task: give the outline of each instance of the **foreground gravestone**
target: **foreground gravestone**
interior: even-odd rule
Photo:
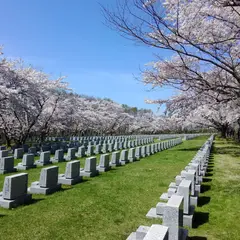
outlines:
[[[33,194],[43,194],[45,195],[53,193],[61,189],[61,184],[58,183],[58,166],[50,166],[52,167],[42,168],[41,171],[40,176],[40,180],[32,183],[30,187],[28,188],[28,192],[32,193]]]
[[[7,209],[16,207],[23,204],[29,203],[32,199],[32,195],[27,193],[28,178],[28,174],[26,173],[19,173],[21,174],[17,174],[5,177],[3,188],[3,192],[0,193],[0,206]]]
[[[32,154],[25,154],[24,153],[23,158],[21,163],[18,163],[17,168],[19,170],[27,170],[32,168],[36,168],[36,164],[34,164],[34,155]]]
[[[114,167],[119,166],[121,165],[120,160],[120,153],[118,150],[117,152],[113,152],[112,155],[110,165]]]
[[[194,207],[192,206],[190,206],[190,196],[191,186],[191,182],[192,181],[183,179],[179,185],[179,186],[177,190],[177,194],[181,196],[183,196],[184,200],[183,217],[183,226],[186,226],[192,228],[193,220],[194,211]]]
[[[55,151],[55,154],[53,158],[51,158],[51,162],[56,163],[57,162],[61,162],[65,161],[64,158],[64,153],[63,149],[59,149]]]
[[[18,148],[14,150],[14,159],[19,159],[23,157],[23,152],[24,154],[23,148]]]
[[[58,179],[58,183],[69,185],[72,185],[81,182],[82,178],[80,175],[80,161],[76,160],[74,161],[68,162],[66,166],[65,174],[59,174]]]
[[[100,162],[97,168],[98,171],[101,172],[105,172],[110,170],[111,168],[111,166],[109,166],[109,162],[110,154],[102,154],[100,157]]]
[[[169,229],[169,239],[174,240],[183,240],[187,238],[187,234],[188,234],[187,230],[186,230],[180,227],[183,227],[183,196],[173,195],[168,201],[163,211],[163,225],[168,227]]]
[[[50,164],[51,164],[50,157],[50,151],[45,151],[47,152],[41,152],[40,155],[40,159],[36,161],[36,164],[39,166],[44,166]]]
[[[11,156],[7,157],[0,158],[0,174],[10,173],[12,172],[16,172],[16,168],[14,168],[14,158]]]
[[[96,164],[97,162],[96,157],[88,157],[90,158],[86,158],[85,163],[84,169],[80,169],[80,176],[93,177],[98,175],[99,173],[97,169],[96,168]]]

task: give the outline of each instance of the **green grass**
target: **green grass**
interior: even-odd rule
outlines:
[[[209,166],[208,175],[204,179],[205,181],[202,186],[204,191],[200,196],[200,206],[195,210],[197,222],[195,224],[196,229],[191,229],[190,232],[191,239],[226,240],[235,240],[240,239],[240,219],[239,221],[240,206],[239,202],[240,198],[240,145],[230,141],[216,139],[215,142]]]
[[[169,184],[174,178],[186,165],[192,158],[201,145],[205,142],[206,138],[203,137],[192,140],[186,141],[182,144],[138,161],[121,167],[115,168],[92,179],[87,179],[82,183],[71,187],[63,186],[63,190],[54,194],[48,196],[38,195],[33,195],[34,204],[26,206],[22,206],[12,210],[0,209],[0,220],[1,230],[0,239],[74,239],[126,239],[131,232],[136,230],[139,225],[150,225],[154,223],[160,223],[160,221],[147,219],[145,216],[149,209],[157,204],[160,195],[167,190]],[[29,183],[39,179],[40,168],[29,170]],[[66,163],[59,163],[60,172],[64,172]],[[0,188],[2,188],[4,178],[6,175],[0,177]]]

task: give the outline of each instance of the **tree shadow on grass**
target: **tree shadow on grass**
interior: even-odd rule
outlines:
[[[239,157],[240,155],[240,146],[230,146],[226,147],[222,147],[214,148],[214,151],[212,151],[216,154],[228,154],[232,156],[233,157]]]
[[[209,222],[209,213],[207,212],[195,212],[194,215],[193,228],[197,228],[202,225],[208,222]]]
[[[210,197],[206,196],[202,196],[198,198],[198,206],[201,207],[209,203],[211,199]]]

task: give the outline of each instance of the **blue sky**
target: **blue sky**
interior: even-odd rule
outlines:
[[[149,92],[150,86],[146,87],[134,78],[140,76],[140,69],[144,69],[144,64],[154,60],[154,49],[143,46],[136,46],[136,44],[121,37],[118,33],[111,30],[103,24],[104,20],[98,2],[108,5],[113,4],[114,0],[89,0],[85,1],[81,0],[43,0],[39,1],[35,0],[0,0],[1,12],[0,31],[0,44],[4,46],[4,54],[8,57],[20,57],[26,62],[56,77],[62,75],[66,76],[71,88],[75,91],[79,93],[93,96],[110,98],[117,102],[126,104],[140,108],[150,108],[155,112],[158,106],[154,105],[145,104],[143,99],[152,98],[150,99],[166,98],[173,94],[172,89],[162,89]],[[162,53],[162,58],[167,56]]]

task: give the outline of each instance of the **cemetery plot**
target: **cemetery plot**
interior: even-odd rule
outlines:
[[[164,192],[169,183],[177,174],[191,159],[196,154],[195,147],[199,148],[205,141],[204,136],[203,138],[187,141],[166,151],[162,151],[133,163],[102,173],[98,177],[85,179],[87,181],[70,187],[63,185],[62,190],[46,197],[42,195],[33,194],[36,204],[21,207],[13,211],[9,211],[1,209],[2,214],[9,215],[0,219],[1,224],[3,228],[2,236],[14,236],[9,233],[18,232],[23,228],[26,230],[20,236],[18,235],[17,239],[30,239],[33,235],[37,238],[67,238],[71,237],[75,239],[115,239],[126,239],[132,231],[142,224],[151,226],[152,221],[145,218],[146,213],[157,199],[152,196],[158,196],[160,192]],[[29,177],[29,184],[34,181],[38,181],[41,169],[37,168],[27,170]],[[66,169],[66,163],[62,162],[55,164],[60,167],[58,173],[65,173]],[[26,224],[25,218],[32,220]],[[3,182],[4,176],[0,176],[1,182]],[[11,226],[11,232],[9,227],[7,226]]]

